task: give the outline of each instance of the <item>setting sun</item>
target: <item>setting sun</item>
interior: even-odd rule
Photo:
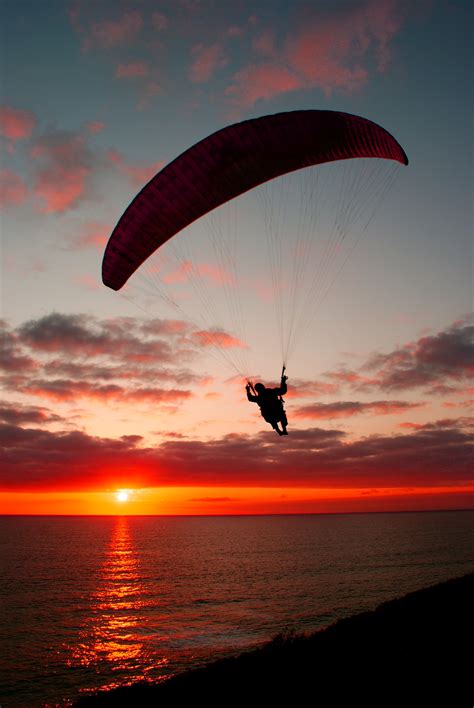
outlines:
[[[124,502],[128,500],[129,498],[129,494],[127,491],[123,490],[119,490],[116,494],[116,497],[117,501],[122,502]]]

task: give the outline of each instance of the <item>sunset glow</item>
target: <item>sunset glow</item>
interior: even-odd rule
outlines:
[[[188,515],[193,516],[224,515],[315,513],[339,513],[363,511],[383,512],[390,511],[469,508],[474,506],[474,484],[454,487],[443,486],[432,488],[403,487],[354,489],[348,488],[339,489],[331,488],[320,489],[287,487],[281,488],[197,487],[173,487],[137,490],[125,500],[118,500],[118,492],[88,492],[4,493],[0,495],[0,514],[17,514],[112,515]]]
[[[54,2],[45,14],[40,3],[28,3],[29,33],[17,3],[6,3],[3,13],[7,66],[0,110],[0,201],[3,240],[0,435],[2,442],[0,514],[194,515],[312,513],[473,507],[472,436],[473,387],[471,235],[471,48],[469,3],[424,3],[421,9],[396,0],[333,2],[166,2],[159,12],[151,1],[123,6],[119,3]],[[409,160],[337,159],[259,184],[185,226],[149,257],[118,292],[104,285],[100,272],[105,247],[122,214],[150,179],[194,145],[231,124],[294,111],[323,111],[325,115],[349,113],[382,126],[405,151]],[[277,387],[284,362],[289,380],[285,402],[289,435],[278,437],[245,394],[247,379]],[[222,156],[212,187],[218,194],[225,165],[243,170],[244,141]],[[195,218],[199,187],[183,168],[181,192],[189,218]],[[299,297],[303,303],[298,315],[284,317]],[[282,341],[288,333],[296,335],[291,348]],[[439,36],[450,51],[439,52]],[[360,225],[348,220],[364,212]]]

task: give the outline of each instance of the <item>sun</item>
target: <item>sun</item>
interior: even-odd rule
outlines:
[[[117,501],[122,502],[126,502],[129,498],[129,494],[127,491],[123,490],[119,490],[116,494],[116,497]]]

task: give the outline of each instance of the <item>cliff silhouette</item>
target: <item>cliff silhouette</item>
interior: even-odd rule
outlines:
[[[382,604],[374,610],[341,620],[325,629],[309,635],[286,634],[278,636],[260,648],[177,675],[157,684],[140,683],[81,698],[73,705],[77,708],[132,706],[174,706],[183,702],[209,706],[273,704],[331,706],[374,705],[472,707],[474,698],[473,644],[474,634],[474,573],[406,595]]]

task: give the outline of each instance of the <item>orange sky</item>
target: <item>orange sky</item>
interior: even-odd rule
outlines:
[[[337,489],[265,488],[232,488],[175,487],[136,490],[130,489],[99,492],[48,492],[42,493],[12,492],[0,494],[0,514],[85,515],[189,515],[264,514],[355,512],[472,508],[474,504],[474,484],[453,488],[448,487],[428,488]]]

